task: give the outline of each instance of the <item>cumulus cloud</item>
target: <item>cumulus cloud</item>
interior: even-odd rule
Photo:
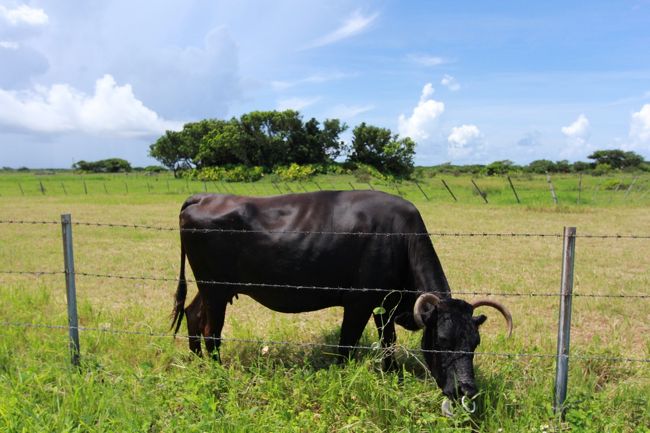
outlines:
[[[574,158],[583,156],[590,151],[591,147],[588,142],[590,137],[591,129],[589,120],[584,114],[580,114],[574,122],[567,126],[561,128],[561,131],[565,136],[567,140],[567,144],[560,153],[561,156],[565,158]]]
[[[445,109],[444,103],[430,98],[435,93],[431,83],[427,83],[423,88],[420,99],[417,105],[413,110],[411,116],[408,117],[401,113],[398,119],[398,128],[400,135],[409,137],[417,142],[429,139],[434,133],[437,126],[437,120]]]
[[[464,124],[457,127],[453,127],[451,132],[447,139],[448,143],[448,153],[451,158],[461,159],[466,157],[478,150],[482,145],[482,135],[478,127],[472,124]]]
[[[36,26],[47,24],[49,19],[47,15],[43,9],[31,7],[23,4],[12,9],[5,7],[7,6],[0,5],[0,19],[13,26],[23,25]]]
[[[446,87],[451,91],[458,91],[461,87],[460,85],[454,77],[450,75],[446,74],[445,74],[441,80],[441,84]]]
[[[307,107],[312,105],[321,99],[319,97],[313,97],[309,98],[305,97],[293,97],[279,100],[277,104],[277,110],[283,111],[284,110],[290,110],[288,109],[299,111]]]
[[[625,150],[638,150],[650,152],[650,104],[644,104],[642,108],[637,112],[633,113],[629,133],[630,142],[624,146]]]
[[[111,75],[106,75],[96,81],[94,94],[88,95],[66,84],[56,84],[48,88],[41,85],[30,91],[9,91],[0,89],[0,123],[17,130],[45,133],[65,133],[78,132],[102,135],[111,135],[125,137],[155,137],[167,129],[180,129],[183,124],[164,120],[136,98],[130,85],[119,86]]]
[[[333,31],[315,40],[306,46],[305,48],[315,48],[325,46],[351,37],[361,33],[368,28],[375,21],[379,14],[375,13],[371,15],[364,16],[361,12],[357,10],[350,15],[343,23],[342,25]]]

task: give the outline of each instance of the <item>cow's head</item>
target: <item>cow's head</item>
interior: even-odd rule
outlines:
[[[453,299],[441,299],[431,293],[426,293],[419,296],[414,306],[414,319],[418,326],[423,329],[422,346],[424,357],[430,370],[438,385],[447,397],[456,398],[463,396],[472,397],[477,394],[473,365],[474,351],[480,342],[479,327],[487,319],[485,315],[473,316],[473,311],[480,306],[492,306],[502,313],[507,322],[509,336],[512,331],[512,317],[506,308],[498,302],[487,300],[477,301],[471,304],[461,300]]]

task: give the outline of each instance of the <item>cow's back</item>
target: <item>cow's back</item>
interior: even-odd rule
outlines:
[[[405,233],[427,233],[416,207],[405,200],[382,192],[366,191],[324,191],[268,197],[251,197],[203,194],[190,197],[183,206],[180,217],[182,243],[197,280],[222,282],[221,290],[248,294],[269,307],[283,311],[304,311],[334,305],[342,305],[355,295],[349,291],[303,290],[301,306],[291,305],[284,309],[281,305],[270,305],[285,297],[295,297],[295,289],[281,286],[360,287],[403,289],[413,285],[409,272],[409,236]]]

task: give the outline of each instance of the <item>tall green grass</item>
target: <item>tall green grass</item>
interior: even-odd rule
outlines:
[[[235,432],[306,431],[396,432],[445,431],[518,432],[566,431],[583,432],[647,432],[650,421],[650,368],[648,363],[615,361],[608,358],[650,358],[649,299],[574,297],[572,353],[581,357],[571,358],[566,419],[561,422],[552,412],[557,298],[527,293],[557,293],[560,279],[561,238],[432,237],[454,292],[499,292],[516,319],[513,338],[504,339],[502,319],[489,311],[475,363],[481,395],[477,412],[472,415],[459,411],[453,419],[441,416],[442,395],[418,359],[405,350],[419,347],[419,334],[398,329],[400,373],[384,373],[378,368],[380,355],[372,350],[361,350],[350,363],[339,365],[327,344],[336,344],[342,313],[339,308],[298,315],[274,313],[243,296],[228,308],[224,338],[263,341],[259,342],[224,341],[221,365],[188,354],[186,339],[168,336],[169,318],[175,286],[174,282],[77,277],[80,326],[96,329],[81,332],[81,368],[70,366],[67,329],[2,325],[0,329],[0,431],[149,432],[195,431]],[[506,232],[561,233],[562,225],[577,225],[579,234],[649,234],[650,214],[640,191],[613,191],[590,204],[570,204],[569,193],[577,178],[554,178],[561,206],[553,206],[545,178],[513,179],[525,202],[517,206],[504,179],[476,179],[477,184],[488,191],[488,206],[472,192],[469,178],[445,178],[460,198],[456,204],[435,178],[419,183],[431,199],[427,201],[415,185],[398,184],[400,191],[417,204],[431,232]],[[88,194],[81,187],[70,193],[79,176],[56,174],[45,181],[46,195],[41,194],[38,176],[19,174],[0,176],[0,220],[58,220],[61,213],[72,213],[73,221],[176,226],[180,204],[189,191],[200,192],[204,185],[166,178],[111,176],[85,177]],[[86,226],[73,226],[77,272],[177,278],[179,257],[177,232]],[[650,242],[646,239],[577,239],[575,294],[647,294],[650,286]],[[28,275],[0,274],[0,322],[66,326],[65,285],[62,275]],[[35,225],[0,224],[0,271],[60,271],[63,267],[60,227],[55,224]],[[322,188],[362,186],[355,178],[327,177],[315,179]],[[371,347],[378,337],[370,322],[360,344]],[[255,184],[258,194],[275,192],[269,181]],[[243,194],[254,185],[226,185]],[[63,180],[69,195],[52,189]],[[373,186],[390,191],[395,186],[373,182]],[[129,193],[118,191],[127,178]],[[26,195],[14,189],[19,179]],[[288,345],[273,345],[267,341],[288,341]],[[120,330],[153,335],[124,334]]]

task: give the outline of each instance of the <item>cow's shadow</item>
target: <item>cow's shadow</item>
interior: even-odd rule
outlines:
[[[365,332],[357,345],[358,349],[354,350],[350,359],[343,359],[338,352],[338,347],[340,336],[340,327],[323,331],[315,341],[305,342],[294,340],[280,341],[274,338],[267,343],[261,342],[239,344],[235,341],[226,344],[222,347],[221,356],[221,361],[225,364],[257,365],[262,364],[275,370],[279,369],[304,368],[315,371],[331,368],[338,365],[344,368],[346,364],[352,360],[359,363],[369,363],[378,370],[382,370],[382,360],[385,354],[372,332]],[[397,362],[393,373],[401,376],[404,370],[415,377],[432,379],[423,359],[416,352],[415,348],[398,345],[391,349]]]

